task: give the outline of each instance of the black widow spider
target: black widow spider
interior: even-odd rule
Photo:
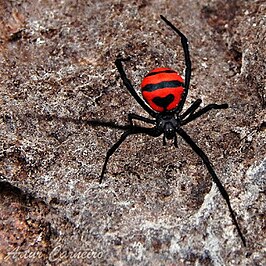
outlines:
[[[228,104],[210,104],[200,110],[199,108],[202,101],[198,99],[185,111],[181,113],[188,93],[191,74],[191,64],[189,52],[188,41],[184,34],[179,31],[174,25],[161,15],[161,19],[177,33],[180,37],[184,53],[186,69],[185,70],[185,83],[182,79],[175,71],[165,68],[159,68],[152,71],[144,78],[151,77],[151,83],[154,83],[154,76],[159,75],[159,84],[143,84],[142,89],[143,96],[149,106],[137,94],[130,81],[127,77],[123,68],[122,62],[130,58],[124,59],[119,58],[114,62],[120,74],[122,81],[130,93],[145,111],[155,119],[143,117],[132,113],[128,114],[129,125],[124,127],[115,125],[111,122],[103,123],[94,123],[110,127],[127,129],[120,138],[107,152],[100,178],[100,183],[102,182],[108,161],[111,156],[119,147],[129,135],[138,134],[143,133],[153,137],[157,137],[163,134],[163,145],[166,145],[166,139],[173,139],[177,148],[177,138],[176,134],[180,135],[186,142],[202,160],[208,170],[219,190],[226,202],[230,212],[232,220],[236,227],[244,246],[246,246],[246,241],[241,231],[230,203],[229,196],[216,174],[207,156],[183,129],[182,127],[192,121],[204,114],[213,109],[224,109],[228,108]],[[146,127],[138,126],[133,124],[133,119],[148,123],[153,125],[153,127]],[[144,91],[152,92],[154,95],[150,98],[144,95]],[[176,100],[175,108],[166,109]],[[166,74],[166,80],[161,80],[160,74]],[[176,75],[174,80],[168,80],[172,74]]]

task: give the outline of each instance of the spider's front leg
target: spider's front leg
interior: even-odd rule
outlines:
[[[109,160],[109,159],[112,155],[126,139],[129,135],[133,134],[132,129],[129,129],[129,130],[123,133],[120,138],[107,152],[104,164],[103,163],[102,171],[100,177],[99,183],[102,183],[103,178],[106,170],[107,164]]]
[[[214,182],[217,186],[222,196],[226,202],[233,222],[241,239],[244,246],[246,247],[246,241],[244,236],[242,233],[231,205],[228,193],[227,192],[216,174],[212,165],[208,157],[207,156],[191,138],[182,128],[178,128],[177,132],[186,142],[193,150],[202,160],[209,172]]]
[[[135,134],[139,134],[141,133],[146,134],[153,137],[158,137],[162,132],[156,130],[156,128],[148,128],[137,126],[132,125],[129,130],[125,131],[121,136],[119,140],[108,150],[106,155],[104,165],[103,163],[102,171],[100,177],[99,183],[102,183],[103,178],[106,170],[107,164],[110,158],[113,154],[126,139],[129,136]]]

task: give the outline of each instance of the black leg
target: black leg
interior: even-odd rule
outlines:
[[[127,131],[122,134],[120,138],[107,152],[104,164],[102,170],[100,178],[99,183],[103,183],[102,182],[108,161],[112,154],[116,151],[126,138],[128,136],[134,133],[132,131],[131,129]]]
[[[154,137],[157,137],[162,134],[155,129],[157,128],[146,128],[142,127],[134,126],[127,131],[122,134],[120,138],[107,152],[104,164],[102,170],[100,178],[99,183],[102,183],[103,178],[105,173],[107,164],[109,159],[112,155],[119,147],[125,140],[129,135],[138,134],[142,133],[147,134]]]
[[[197,108],[199,108],[199,107],[202,102],[202,100],[201,99],[197,99],[196,101],[192,103],[190,107],[182,114],[179,116],[181,120],[185,118],[185,117],[194,113]]]
[[[204,114],[213,109],[224,109],[228,108],[228,104],[210,104],[208,105],[195,113],[191,113],[188,117],[181,122],[181,125],[184,125],[194,120]]]
[[[148,118],[137,115],[138,114],[129,113],[128,116],[129,121],[131,126],[133,126],[133,119],[145,122],[151,124],[153,124],[153,126],[156,122],[157,121]]]
[[[156,112],[153,111],[139,96],[136,92],[132,85],[130,81],[127,77],[125,72],[123,68],[122,61],[125,61],[130,59],[128,58],[126,59],[116,59],[115,64],[119,72],[124,84],[130,93],[141,106],[144,110],[148,112],[152,117],[154,117],[156,116]]]
[[[177,142],[177,136],[175,134],[174,139],[174,146],[177,147],[178,147]]]
[[[238,223],[235,216],[233,209],[232,209],[230,201],[229,196],[222,184],[216,174],[207,156],[197,145],[183,129],[179,128],[177,132],[191,147],[198,156],[200,157],[207,168],[219,190],[226,202],[232,218],[233,222],[235,225],[237,229],[239,235],[242,241],[244,246],[246,247],[246,241],[241,231]]]
[[[119,125],[113,122],[109,121],[102,121],[96,119],[92,120],[85,120],[81,122],[86,123],[89,125],[93,127],[99,126],[112,128],[124,130],[127,130],[131,127],[128,125]]]
[[[163,146],[166,146],[166,138],[164,133],[163,138]]]
[[[186,70],[185,71],[185,90],[182,96],[182,97],[181,101],[177,107],[174,111],[174,112],[179,113],[182,109],[184,105],[188,92],[189,88],[191,73],[191,63],[189,51],[188,41],[185,35],[181,32],[170,22],[163,16],[161,14],[161,19],[169,26],[181,37],[181,41],[183,48],[185,59]]]

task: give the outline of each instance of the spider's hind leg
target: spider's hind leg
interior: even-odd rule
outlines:
[[[128,119],[130,123],[131,126],[133,126],[133,119],[136,120],[137,120],[151,124],[155,124],[156,122],[157,121],[144,117],[143,117],[139,115],[133,113],[129,113],[128,115]]]
[[[195,111],[195,110],[199,108],[199,107],[202,102],[202,100],[201,99],[197,99],[196,101],[192,103],[190,107],[182,114],[180,115],[180,119],[184,119],[187,116],[192,115]]]
[[[204,107],[196,112],[195,111],[199,106],[198,104],[197,108],[191,108],[193,107],[193,103],[192,105],[191,107],[188,108],[188,111],[190,108],[194,111],[190,113],[187,118],[186,118],[182,121],[182,125],[184,125],[192,121],[206,113],[213,109],[219,110],[220,109],[226,109],[228,108],[228,104],[226,103],[224,104],[210,104]],[[198,102],[196,101],[194,104],[195,104]],[[188,112],[186,110],[186,112],[184,114]],[[183,116],[184,118],[184,115]]]
[[[141,107],[153,117],[157,116],[156,115],[156,113],[143,101],[135,90],[131,82],[127,76],[123,67],[122,61],[127,61],[130,59],[128,58],[125,59],[119,58],[115,60],[115,64],[122,80],[125,86],[130,93],[140,105]]]

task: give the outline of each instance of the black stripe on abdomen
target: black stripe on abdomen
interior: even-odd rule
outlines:
[[[155,84],[149,84],[143,87],[142,90],[142,91],[146,91],[150,92],[154,91],[158,89],[169,88],[182,87],[184,87],[184,83],[181,82],[176,80],[172,80],[174,81],[165,81]]]
[[[176,73],[176,71],[168,69],[169,70],[164,70],[156,72],[152,72],[148,73],[145,77],[151,76],[163,73]]]

